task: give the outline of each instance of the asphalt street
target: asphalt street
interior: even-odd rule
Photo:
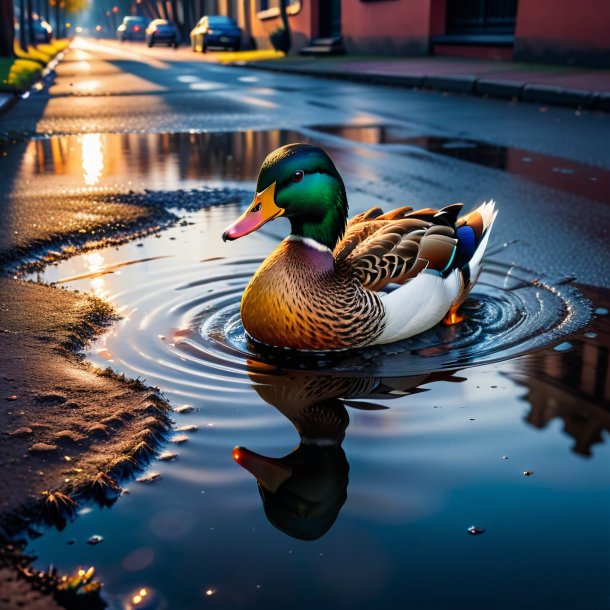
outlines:
[[[77,39],[52,78],[0,118],[0,131],[43,140],[56,136],[103,133],[159,133],[246,132],[250,130],[290,130],[282,141],[312,140],[329,150],[345,180],[352,214],[378,203],[387,208],[406,204],[422,207],[464,202],[466,209],[494,198],[500,211],[492,243],[515,242],[495,256],[525,266],[541,274],[576,277],[581,282],[602,286],[610,285],[608,242],[610,156],[608,152],[610,114],[365,84],[259,71],[215,63],[213,55],[194,54],[190,49],[145,48],[144,44]],[[42,184],[25,173],[27,153],[5,161],[5,191],[37,197]],[[47,185],[46,195],[61,199],[83,186],[83,175],[65,175]],[[26,211],[13,204],[3,211],[15,224],[25,212],[29,223],[40,224],[43,205]],[[118,172],[106,188],[122,194],[133,188]],[[258,165],[269,151],[262,143],[251,150],[250,164]],[[280,237],[287,228],[279,221],[268,228]],[[206,159],[201,160],[201,185],[205,184]]]

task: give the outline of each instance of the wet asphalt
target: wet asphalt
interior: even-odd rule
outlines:
[[[91,185],[85,164],[58,163],[74,148],[65,137],[86,134],[139,134],[128,152],[132,163],[141,154],[144,163],[153,149],[162,156],[164,134],[183,134],[179,157],[188,157],[188,169],[172,183],[188,189],[208,185],[211,159],[221,166],[216,179],[230,166],[229,178],[238,178],[246,188],[253,188],[256,168],[275,143],[310,140],[328,149],[345,180],[353,214],[373,205],[435,207],[462,201],[467,209],[485,200],[496,199],[500,212],[491,243],[495,246],[515,241],[494,256],[507,262],[523,265],[541,275],[574,276],[582,283],[610,287],[608,236],[610,219],[608,203],[610,115],[604,113],[331,80],[266,72],[214,63],[213,57],[193,54],[189,49],[146,48],[143,44],[77,39],[54,74],[0,119],[0,171],[5,178],[0,185],[0,220],[6,229],[0,238],[0,251],[28,251],[30,244],[60,242],[66,235],[96,231],[112,222],[152,224],[159,210],[145,211],[140,200],[112,208],[116,198],[137,194],[158,184],[159,163],[133,179],[120,145],[104,171],[105,178]],[[200,140],[206,132],[241,132],[227,144],[208,142],[203,154],[194,157],[188,151],[190,135]],[[286,226],[277,221],[268,230],[279,237],[285,234]],[[168,190],[165,204],[178,204],[180,198]],[[47,160],[41,166],[38,148],[47,146]],[[160,134],[152,144],[145,134]],[[238,157],[238,169],[229,162]],[[264,137],[269,130],[278,137]]]

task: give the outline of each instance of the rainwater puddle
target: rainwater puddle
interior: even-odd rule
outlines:
[[[416,147],[471,163],[505,171],[537,183],[598,201],[610,202],[610,172],[601,168],[561,158],[512,147],[500,146],[477,140],[431,136],[414,136],[409,132],[398,126],[374,125],[351,126],[339,125],[322,125],[310,127],[317,131],[362,143],[378,145],[407,145]]]
[[[329,356],[264,353],[246,340],[238,318],[239,299],[248,279],[277,241],[261,232],[224,245],[221,231],[240,213],[237,205],[226,205],[187,215],[186,222],[155,237],[84,254],[47,268],[39,278],[109,299],[124,316],[86,355],[94,363],[159,386],[175,408],[176,435],[144,475],[156,474],[154,482],[125,482],[129,491],[110,510],[96,507],[60,531],[48,531],[30,544],[41,568],[51,563],[64,572],[94,564],[111,608],[135,608],[147,598],[154,608],[189,610],[196,608],[427,608],[601,608],[608,604],[610,559],[610,443],[609,315],[592,314],[583,290],[596,308],[608,308],[608,292],[561,283],[515,268],[489,263],[465,309],[469,320],[456,327],[434,329],[417,338],[383,348]],[[552,347],[569,341],[571,349],[558,351]],[[92,535],[103,538],[99,545],[86,544]]]
[[[19,139],[0,139],[0,157],[16,154],[23,155],[19,177],[19,183],[29,184],[32,180],[38,192],[47,188],[78,186],[79,191],[96,190],[118,186],[153,189],[166,188],[172,185],[183,188],[199,187],[204,179],[209,186],[218,181],[252,181],[256,179],[261,164],[269,151],[289,143],[308,140],[301,133],[289,130],[250,131],[236,132],[136,133],[92,133],[80,135],[55,136],[30,140],[25,150],[21,151]]]

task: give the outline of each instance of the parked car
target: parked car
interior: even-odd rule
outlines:
[[[190,34],[191,46],[193,51],[202,52],[206,52],[208,48],[215,48],[239,50],[241,43],[241,30],[231,18],[224,16],[212,15],[202,17]]]
[[[180,40],[180,36],[177,28],[174,24],[162,19],[152,20],[146,29],[146,42],[149,47],[153,47],[155,44],[160,43],[167,44],[176,48],[178,47]]]
[[[117,37],[122,42],[126,40],[144,40],[145,36],[146,22],[144,18],[139,16],[125,16],[122,23],[117,30]]]
[[[39,17],[38,18],[34,17],[33,21],[34,41],[37,43],[50,43],[52,40],[53,29],[51,25],[43,18]]]

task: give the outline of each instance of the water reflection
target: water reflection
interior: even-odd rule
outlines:
[[[101,178],[104,167],[104,156],[102,146],[102,136],[99,134],[86,134],[82,136],[82,164],[84,175],[84,182],[89,186],[93,186],[97,184]]]
[[[564,432],[574,439],[573,452],[586,457],[591,456],[593,447],[604,442],[610,431],[610,325],[607,316],[599,316],[593,320],[589,330],[586,334],[573,338],[562,351],[548,349],[530,354],[520,359],[515,373],[511,375],[511,379],[528,387],[527,400],[531,408],[525,418],[530,425],[543,429],[556,419],[562,419]],[[581,287],[590,298],[599,303],[606,291]]]
[[[404,144],[424,149],[440,155],[448,156],[471,163],[505,171],[518,175],[528,180],[599,201],[610,202],[610,172],[599,167],[513,147],[502,146],[478,140],[434,136],[430,135],[417,136],[402,127],[390,125],[319,125],[311,127],[317,131],[342,137],[350,140],[372,145],[397,145]]]
[[[307,373],[276,371],[272,374],[260,371],[260,363],[249,361],[248,371],[254,389],[265,402],[274,407],[291,422],[299,434],[300,442],[292,452],[280,458],[266,457],[244,447],[235,447],[233,454],[234,460],[256,478],[265,514],[272,525],[292,537],[303,540],[314,540],[320,538],[331,528],[347,498],[349,463],[341,445],[350,420],[346,407],[364,410],[377,410],[387,408],[370,400],[394,398],[422,391],[420,385],[440,380],[458,382],[465,381],[449,371],[401,378],[353,377],[340,377]]]
[[[269,151],[289,143],[309,140],[299,132],[288,130],[272,130],[216,133],[159,133],[149,134],[127,133],[95,133],[76,136],[55,136],[50,138],[33,140],[27,146],[20,176],[23,181],[33,177],[58,176],[71,178],[81,187],[83,183],[89,187],[107,185],[115,186],[117,182],[130,185],[135,181],[146,178],[146,187],[165,186],[172,182],[192,180],[253,180],[257,177],[260,165]],[[0,154],[3,146],[0,142]]]

